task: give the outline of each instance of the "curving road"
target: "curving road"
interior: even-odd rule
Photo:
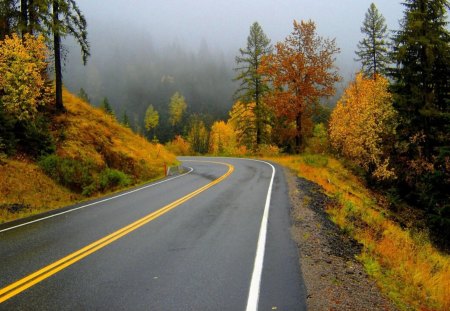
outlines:
[[[297,249],[290,237],[289,199],[282,169],[268,163],[242,159],[220,158],[181,158],[185,167],[190,168],[188,173],[103,199],[70,207],[28,222],[0,226],[0,310],[248,310],[305,310],[305,292],[298,265]]]

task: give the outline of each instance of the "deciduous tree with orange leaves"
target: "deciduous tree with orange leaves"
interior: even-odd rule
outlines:
[[[332,114],[330,122],[330,137],[332,145],[345,156],[353,161],[362,167],[373,176],[378,179],[387,179],[396,177],[390,165],[389,152],[389,147],[395,137],[395,131],[397,123],[397,114],[393,106],[392,96],[388,91],[389,84],[387,79],[382,76],[377,76],[376,79],[369,78],[365,78],[362,74],[358,74],[355,80],[347,88]]]
[[[305,132],[302,125],[310,118],[314,109],[320,98],[334,95],[335,91],[334,85],[341,79],[334,63],[336,54],[340,51],[334,40],[327,39],[317,35],[315,22],[311,21],[304,21],[298,22],[294,20],[294,31],[282,42],[275,45],[275,53],[263,58],[262,65],[260,69],[275,89],[266,99],[267,104],[273,107],[279,122],[286,122],[286,128],[294,128],[290,133],[295,142],[294,151],[299,152],[302,145]]]

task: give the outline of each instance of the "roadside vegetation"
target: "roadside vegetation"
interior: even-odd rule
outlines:
[[[450,310],[450,304],[450,96],[450,34],[448,28],[449,0],[404,0],[404,18],[390,39],[384,18],[373,3],[368,10],[361,29],[363,37],[355,52],[362,67],[341,93],[336,95],[336,83],[342,80],[334,59],[340,51],[334,39],[321,36],[312,20],[294,21],[292,31],[285,39],[273,45],[257,21],[251,25],[246,46],[237,54],[235,81],[239,84],[228,117],[193,112],[191,103],[175,88],[178,77],[167,75],[157,78],[166,86],[165,106],[149,104],[148,99],[141,99],[146,111],[135,110],[131,121],[124,102],[120,112],[115,111],[106,96],[96,108],[82,88],[78,98],[62,88],[61,39],[70,34],[80,46],[84,63],[89,55],[86,21],[75,1],[4,1],[0,8],[0,181],[0,222],[8,221],[151,180],[164,175],[164,164],[176,164],[175,155],[206,155],[263,157],[289,167],[299,175],[320,185],[335,202],[326,208],[331,219],[346,233],[364,246],[359,259],[384,291],[402,310]],[[48,79],[51,67],[54,71],[55,81]]]
[[[450,284],[450,256],[441,252],[433,246],[426,232],[417,229],[409,222],[403,223],[391,209],[394,198],[374,192],[368,189],[364,181],[348,168],[339,160],[330,155],[318,154],[303,154],[299,155],[272,157],[265,157],[264,159],[276,162],[294,171],[299,176],[309,180],[321,186],[326,194],[333,199],[334,203],[327,206],[326,211],[341,230],[363,245],[362,253],[357,257],[363,264],[368,274],[374,278],[384,293],[402,310],[448,310],[450,306],[448,291]],[[407,221],[413,221],[412,217]]]
[[[49,116],[48,131],[48,140],[52,142],[54,152],[33,156],[21,149],[8,155],[3,155],[0,161],[0,222],[9,221],[67,205],[83,200],[159,178],[164,176],[164,163],[170,166],[177,163],[175,156],[159,144],[149,142],[141,136],[137,135],[130,129],[118,123],[114,117],[106,113],[101,109],[95,108],[65,90],[63,96],[66,112]]]

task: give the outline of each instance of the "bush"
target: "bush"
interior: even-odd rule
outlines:
[[[20,127],[23,127],[23,132],[19,132],[17,135],[20,145],[20,149],[26,153],[36,158],[42,156],[48,155],[54,153],[56,149],[56,146],[53,137],[50,132],[48,127],[49,123],[47,119],[43,116],[39,116],[34,122],[20,122],[18,123]]]
[[[257,150],[256,153],[259,156],[276,156],[280,154],[280,150],[277,146],[273,145],[269,145],[263,144],[261,145],[259,145]]]
[[[177,135],[174,139],[173,141],[167,143],[165,146],[168,151],[173,153],[179,156],[183,156],[192,155],[192,149],[190,143],[181,137],[181,136]]]
[[[78,161],[80,160],[62,158],[56,155],[50,155],[42,158],[38,163],[45,173],[60,184],[76,192],[80,193],[94,182],[93,174],[95,171],[95,166],[89,161]]]
[[[313,136],[308,139],[307,142],[306,148],[306,152],[315,153],[325,154],[328,150],[329,146],[328,139],[327,130],[324,124],[323,123],[319,123],[314,126],[313,132]]]
[[[99,189],[102,191],[110,190],[119,187],[124,187],[130,185],[132,182],[129,176],[126,174],[118,170],[107,168],[106,168],[99,174],[98,181]]]
[[[323,167],[327,166],[328,162],[328,158],[326,156],[315,154],[305,154],[303,157],[303,159],[304,163],[310,166],[317,167]]]

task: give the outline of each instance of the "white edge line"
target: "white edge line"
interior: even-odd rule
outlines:
[[[31,221],[24,223],[11,227],[0,230],[0,233],[15,229],[19,227],[25,226],[34,223],[38,222],[55,217],[65,214],[73,212],[90,206],[109,201],[120,197],[152,187],[181,177],[191,173],[194,168],[188,167],[190,170],[184,174],[180,175],[158,182],[148,185],[117,195],[91,203],[81,206],[62,212],[58,213]]]
[[[260,230],[257,245],[257,247],[254,264],[250,286],[246,309],[246,311],[258,311],[258,306],[260,290],[260,286],[263,267],[265,248],[267,232],[268,221],[270,205],[273,184],[274,178],[276,171],[275,167],[271,164],[267,162],[258,160],[250,159],[253,161],[264,163],[272,167],[272,175],[268,190],[263,216],[261,222]]]

